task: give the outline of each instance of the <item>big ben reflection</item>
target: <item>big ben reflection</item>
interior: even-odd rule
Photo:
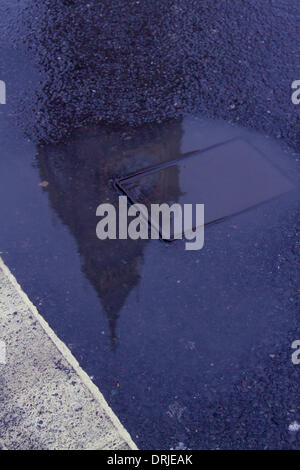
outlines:
[[[99,240],[96,235],[96,225],[99,220],[96,216],[96,208],[103,203],[110,203],[118,207],[118,194],[112,183],[115,177],[129,174],[135,171],[173,159],[180,155],[182,132],[181,121],[177,120],[163,125],[152,124],[137,128],[92,127],[76,131],[65,144],[41,146],[37,157],[41,180],[48,182],[47,190],[50,202],[64,224],[68,226],[77,243],[81,261],[82,270],[96,291],[108,320],[110,330],[112,345],[116,345],[117,335],[116,331],[119,314],[130,292],[138,285],[140,278],[140,270],[143,260],[143,252],[148,240]],[[159,173],[149,189],[149,199],[158,186],[162,188],[166,186],[165,175]],[[174,202],[179,199],[180,194],[178,169],[174,167],[172,178],[173,184],[177,181],[178,193],[174,195]]]

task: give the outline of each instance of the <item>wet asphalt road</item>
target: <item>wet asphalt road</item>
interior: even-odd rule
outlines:
[[[106,243],[105,248],[95,238],[94,210],[101,201],[117,197],[109,182],[115,175],[174,158],[196,146],[223,140],[233,132],[259,131],[247,137],[260,142],[264,135],[275,138],[277,143],[263,144],[266,153],[283,155],[275,161],[296,182],[300,135],[299,109],[291,103],[291,82],[299,77],[299,3],[295,1],[181,1],[150,2],[95,1],[3,2],[0,77],[7,82],[10,99],[1,111],[0,216],[4,222],[0,234],[2,256],[45,318],[78,358],[141,448],[173,448],[179,445],[191,448],[300,448],[299,434],[288,432],[289,423],[299,419],[299,368],[291,363],[291,342],[300,337],[299,300],[299,208],[295,194],[227,220],[207,230],[206,248],[197,254],[184,253],[181,243],[171,247],[161,242],[137,243]],[[180,118],[188,113],[203,116],[198,120]],[[230,122],[239,126],[231,130]],[[43,189],[40,181],[49,183]]]
[[[299,74],[299,3],[295,0],[238,0],[206,1],[190,0],[138,1],[128,2],[120,0],[82,1],[53,0],[42,2],[23,0],[20,5],[28,5],[17,21],[13,2],[2,2],[4,24],[2,46],[9,41],[17,48],[21,45],[30,46],[41,71],[42,86],[39,92],[30,90],[32,78],[24,83],[22,96],[25,102],[21,121],[36,140],[57,140],[77,126],[96,121],[107,123],[142,123],[179,117],[184,113],[202,112],[211,117],[237,122],[287,141],[293,146],[300,142],[299,115],[291,103],[291,84]],[[4,9],[9,3],[12,19]],[[4,63],[2,73],[5,80],[6,72]],[[24,88],[30,89],[24,98]]]

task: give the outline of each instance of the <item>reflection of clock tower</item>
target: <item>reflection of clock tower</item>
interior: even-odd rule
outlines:
[[[147,240],[99,240],[96,235],[96,227],[98,220],[96,216],[96,208],[100,204],[109,202],[118,208],[118,194],[112,183],[114,177],[129,174],[140,169],[179,157],[182,132],[180,120],[162,125],[149,125],[138,128],[122,128],[118,131],[114,128],[98,127],[80,130],[64,145],[49,145],[41,148],[38,157],[41,179],[49,182],[47,190],[51,204],[76,239],[81,259],[82,270],[96,290],[108,319],[112,342],[116,340],[116,325],[119,314],[130,292],[139,282],[139,272],[143,257],[143,251]],[[163,175],[158,175],[149,189],[149,198],[157,186],[164,188]],[[174,203],[178,199],[180,192],[178,187],[179,179],[177,174],[172,178],[175,182]]]

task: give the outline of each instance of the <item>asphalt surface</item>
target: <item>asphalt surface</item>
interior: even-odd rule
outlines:
[[[25,0],[19,4],[27,6],[17,22],[13,2],[4,2],[4,18],[3,44],[7,43],[6,34],[17,49],[21,42],[31,47],[42,75],[41,90],[29,91],[21,121],[38,140],[58,139],[75,127],[91,122],[128,123],[135,124],[178,117],[185,113],[204,112],[211,117],[237,121],[244,125],[287,140],[293,145],[299,141],[299,115],[291,103],[291,84],[299,75],[299,5],[297,0],[271,0],[260,2],[253,0],[222,1],[174,0],[135,1],[131,2],[116,0],[90,1],[47,1],[41,2]],[[14,12],[11,21],[5,7],[8,3]],[[24,83],[22,98],[26,87],[30,90],[30,83]],[[31,102],[33,115],[28,116]]]
[[[300,128],[298,108],[291,103],[291,82],[299,78],[299,25],[300,7],[297,1],[181,1],[150,2],[93,1],[3,2],[1,20],[1,79],[6,80],[10,98],[1,111],[0,213],[3,223],[0,233],[2,256],[34,303],[90,375],[140,448],[300,448],[300,435],[287,429],[292,422],[299,419],[299,368],[291,363],[291,343],[299,337],[299,206],[295,192],[208,228],[205,249],[193,254],[185,252],[181,243],[170,246],[160,241],[143,242],[121,241],[100,244],[95,235],[95,210],[99,203],[116,200],[117,194],[109,182],[114,177],[179,156],[185,152],[242,134],[260,146],[275,165],[298,185],[296,166],[299,160]],[[184,117],[197,114],[200,119]]]

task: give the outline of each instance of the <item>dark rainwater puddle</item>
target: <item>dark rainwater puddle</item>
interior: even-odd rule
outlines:
[[[95,47],[93,32],[80,43],[77,26],[65,28],[60,2],[53,2],[55,10],[28,15],[33,19],[32,39],[36,45],[41,67],[47,76],[43,83],[44,92],[35,103],[36,96],[30,90],[38,80],[23,50],[1,41],[1,78],[7,82],[8,104],[0,110],[0,215],[1,219],[0,246],[1,255],[41,313],[91,376],[138,445],[143,448],[171,448],[181,443],[190,448],[285,447],[289,441],[288,425],[295,419],[299,404],[299,377],[290,360],[290,345],[300,332],[294,305],[299,276],[295,262],[296,251],[297,191],[291,191],[269,200],[287,179],[298,189],[295,154],[261,135],[217,121],[192,118],[136,128],[90,127],[76,131],[61,144],[36,147],[15,129],[11,113],[21,106],[18,117],[25,127],[34,128],[39,137],[60,137],[74,125],[103,114],[127,113],[133,94],[122,94],[122,104],[111,98],[111,92],[106,93],[102,103],[94,89],[110,90],[110,68],[105,75],[89,73],[103,63],[84,46]],[[114,179],[153,166],[161,166],[188,153],[209,148],[234,138],[250,142],[264,157],[264,163],[272,172],[270,191],[266,198],[259,168],[255,167],[255,181],[260,183],[251,194],[250,208],[209,227],[205,230],[205,247],[200,252],[186,252],[182,241],[167,245],[161,241],[98,240],[96,236],[96,207],[105,201],[117,205],[119,195],[113,184]],[[178,70],[188,81],[179,84],[178,95],[184,90],[196,91],[187,96],[188,102],[197,104],[199,110],[252,127],[257,127],[297,145],[298,125],[296,113],[290,109],[290,84],[296,73],[295,47],[298,28],[296,18],[288,27],[271,16],[269,3],[249,2],[226,2],[226,15],[219,6],[207,1],[197,17],[205,25],[201,41],[202,54],[196,56],[202,81],[200,87],[189,62]],[[186,3],[189,20],[185,29],[190,32],[195,16]],[[242,22],[243,37],[232,24],[237,14]],[[57,18],[64,33],[53,37]],[[155,82],[153,90],[164,96],[162,84]],[[246,208],[243,200],[241,206],[221,213],[228,214]],[[93,12],[88,15],[82,5],[82,17],[89,21]],[[175,104],[162,101],[160,111]],[[171,43],[171,56],[181,57]],[[127,87],[126,82],[115,80],[113,85]],[[177,172],[178,187],[186,184]],[[246,162],[252,165],[256,156],[251,154]],[[78,74],[83,73],[83,82],[78,83]],[[222,173],[208,171],[220,179]],[[14,7],[21,2],[4,2]],[[158,62],[164,56],[158,48]],[[71,46],[64,51],[66,38]],[[149,103],[157,95],[149,93]],[[158,102],[154,101],[152,112],[156,111]],[[250,182],[244,177],[245,191]],[[22,43],[23,31],[17,34]],[[110,38],[109,26],[104,32]],[[236,190],[237,177],[231,190]]]
[[[1,220],[5,221],[1,231],[2,256],[16,275],[22,286],[58,335],[64,340],[84,368],[91,375],[140,448],[171,448],[182,442],[190,448],[239,445],[234,433],[242,428],[230,421],[239,411],[239,405],[231,403],[243,396],[240,384],[257,372],[268,355],[289,347],[286,343],[291,324],[294,320],[293,312],[286,309],[286,298],[294,289],[277,269],[278,258],[289,244],[289,228],[296,212],[296,192],[292,191],[206,228],[205,247],[199,252],[186,252],[181,240],[170,246],[159,240],[98,240],[96,236],[96,207],[103,202],[117,203],[119,195],[113,184],[114,177],[133,173],[142,168],[164,164],[195,150],[204,149],[232,138],[247,139],[266,156],[263,161],[267,172],[271,172],[270,196],[287,189],[287,180],[297,185],[292,157],[272,141],[243,129],[204,119],[189,118],[160,125],[146,126],[139,129],[93,127],[76,131],[64,144],[44,146],[38,149],[33,168],[31,160],[36,148],[17,136],[9,122],[2,119],[1,134],[5,144],[0,164]],[[268,187],[260,184],[251,193],[251,203],[260,202]],[[282,408],[290,406],[288,398]]]

